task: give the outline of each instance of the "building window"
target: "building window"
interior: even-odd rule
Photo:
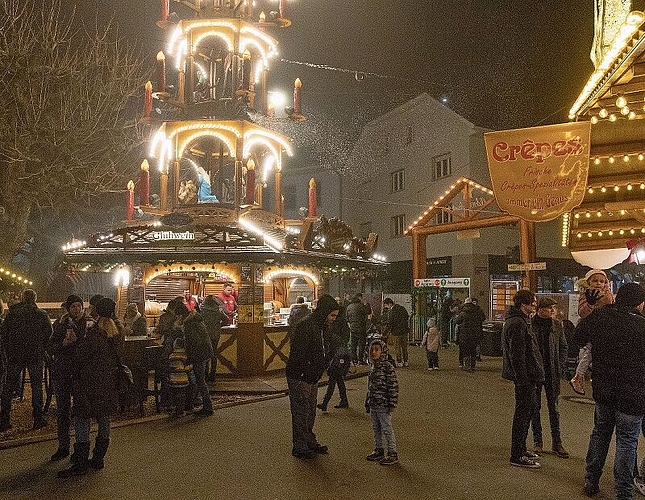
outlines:
[[[435,157],[433,166],[432,175],[433,180],[440,179],[451,175],[452,173],[451,157],[449,153],[438,157]]]
[[[414,135],[414,130],[412,126],[408,126],[407,129],[406,141],[406,145],[412,144],[413,143]]]
[[[402,191],[404,188],[405,175],[404,174],[404,169],[402,169],[391,173],[391,192],[395,192]]]
[[[283,188],[284,204],[284,210],[296,210],[299,208],[297,203],[296,186],[295,184],[284,184],[282,190]]]
[[[402,215],[397,215],[391,218],[391,237],[402,237],[405,229],[405,214],[400,214]]]
[[[435,216],[435,224],[444,224],[453,222],[453,215],[451,211],[440,210]],[[452,206],[447,207],[452,209]]]
[[[364,239],[367,239],[369,235],[372,231],[372,223],[370,222],[360,223],[360,237]]]

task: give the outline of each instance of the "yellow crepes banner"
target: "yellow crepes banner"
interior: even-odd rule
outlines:
[[[571,123],[484,133],[490,175],[497,204],[502,210],[528,221],[537,222],[552,220],[582,203],[586,189],[589,161],[591,124],[587,122],[575,122]]]

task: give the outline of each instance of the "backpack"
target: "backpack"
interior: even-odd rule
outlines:
[[[345,376],[348,372],[350,367],[351,361],[351,357],[349,352],[346,347],[339,347],[336,351],[330,362],[328,367],[327,372],[329,376]]]

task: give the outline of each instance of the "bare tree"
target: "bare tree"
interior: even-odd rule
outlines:
[[[127,180],[132,174],[143,138],[137,118],[138,106],[135,99],[141,92],[145,80],[142,59],[121,41],[110,26],[90,33],[75,28],[73,15],[65,16],[58,0],[3,0],[0,6],[0,205],[5,211],[0,210],[0,259],[9,259],[27,238],[29,218],[34,206],[48,206],[62,208],[106,191],[124,188]]]

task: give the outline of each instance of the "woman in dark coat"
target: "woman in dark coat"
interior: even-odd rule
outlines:
[[[188,359],[188,363],[193,365],[193,372],[195,376],[195,382],[202,399],[203,407],[196,414],[202,416],[209,416],[213,415],[213,410],[208,387],[206,383],[206,372],[208,363],[213,355],[213,347],[206,326],[202,317],[198,312],[193,310],[188,313],[184,321],[185,345]]]
[[[86,474],[89,468],[102,469],[104,465],[103,460],[110,442],[110,417],[118,408],[117,376],[120,365],[117,349],[123,338],[123,334],[114,321],[115,303],[112,299],[104,298],[96,304],[96,311],[99,317],[98,322],[87,331],[86,337],[78,346],[76,352],[75,369],[73,375],[73,403],[72,412],[74,419],[76,441],[75,446],[76,459],[69,468],[58,473],[59,478]],[[92,418],[98,422],[98,431],[91,461],[89,460],[90,440],[90,424]]]
[[[201,314],[209,335],[212,344],[213,352],[210,364],[210,371],[206,379],[210,382],[214,382],[215,380],[217,365],[217,353],[222,327],[228,324],[228,317],[223,310],[224,304],[212,295],[207,295],[204,300],[201,307]]]

